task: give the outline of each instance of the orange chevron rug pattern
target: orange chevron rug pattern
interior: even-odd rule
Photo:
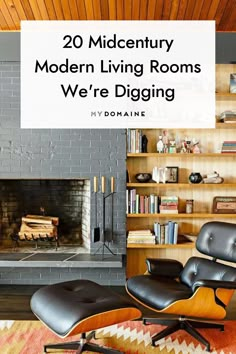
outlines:
[[[106,345],[120,350],[127,354],[180,354],[207,353],[201,345],[184,332],[180,331],[175,334],[160,341],[157,347],[151,347],[151,336],[165,327],[158,325],[150,325],[144,326],[141,321],[129,321],[118,325],[114,325],[97,331],[98,342],[102,345]],[[0,321],[0,354],[43,354],[43,344],[60,342],[60,339],[38,321]],[[214,329],[200,330],[203,335],[212,343],[212,354],[236,354],[236,321],[225,321],[225,333]],[[73,353],[71,351],[59,352],[65,354]],[[70,339],[75,341],[76,337]]]

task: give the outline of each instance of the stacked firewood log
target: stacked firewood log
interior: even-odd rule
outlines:
[[[37,215],[27,215],[24,217],[22,217],[22,221],[19,233],[18,234],[20,240],[30,240],[45,239],[57,239],[58,237],[57,231],[57,227],[59,223],[59,219],[58,217],[54,217]]]

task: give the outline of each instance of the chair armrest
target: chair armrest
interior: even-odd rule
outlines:
[[[180,274],[183,269],[183,265],[179,261],[170,259],[159,259],[147,258],[146,261],[148,272],[152,275],[169,277],[170,278],[174,278],[179,277]]]
[[[222,288],[223,289],[236,289],[236,283],[235,281],[231,281],[213,280],[199,280],[194,283],[193,282],[192,289],[194,293],[196,289],[200,287],[206,287],[214,289]]]

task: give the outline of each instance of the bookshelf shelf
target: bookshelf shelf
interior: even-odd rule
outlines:
[[[216,123],[216,128],[219,129],[235,129],[236,127],[236,123],[222,123],[218,122],[220,123]]]
[[[172,187],[181,188],[186,188],[190,189],[195,188],[221,188],[236,188],[236,183],[223,183],[217,184],[211,183],[206,184],[206,183],[193,184],[189,183],[137,183],[133,182],[135,183],[127,183],[127,187],[130,188],[164,188],[168,189]]]
[[[195,247],[195,242],[186,242],[188,243],[176,244],[165,244],[161,245],[155,244],[157,245],[149,244],[139,244],[135,243],[131,244],[127,244],[127,248],[134,249],[169,249],[167,248],[177,249],[181,248],[192,249]]]
[[[181,218],[188,219],[199,218],[203,219],[204,218],[218,218],[216,219],[223,218],[235,218],[235,216],[236,214],[225,214],[201,213],[196,213],[188,214],[184,213],[172,214],[167,213],[167,214],[162,213],[152,214],[148,213],[150,214],[127,214],[127,218],[156,218],[163,219],[170,218],[174,219]]]
[[[219,101],[224,101],[231,100],[229,101],[236,100],[236,94],[227,92],[217,92],[216,95],[216,100]]]
[[[191,154],[181,153],[128,153],[127,155],[128,159],[129,157],[140,158],[147,158],[151,157],[162,158],[162,157],[169,158],[175,157],[182,158],[190,158],[209,157],[228,157],[232,156],[236,157],[236,153],[226,153],[228,154],[222,153],[203,153],[197,154],[189,153]],[[235,126],[236,128],[236,123]]]

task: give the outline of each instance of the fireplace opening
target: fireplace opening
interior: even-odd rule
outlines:
[[[85,252],[90,250],[90,181],[86,179],[31,179],[3,180],[0,180],[0,252],[5,249],[14,247],[13,242],[14,237],[18,236],[21,229],[22,220],[29,215],[57,217],[59,221],[57,227],[59,246],[58,250],[67,248],[74,252],[76,248],[82,248]],[[26,247],[27,249],[34,248],[34,243],[38,244],[38,248],[47,249],[55,249],[55,244],[48,239],[42,240],[39,239],[37,243],[30,239],[19,240],[19,249]]]

